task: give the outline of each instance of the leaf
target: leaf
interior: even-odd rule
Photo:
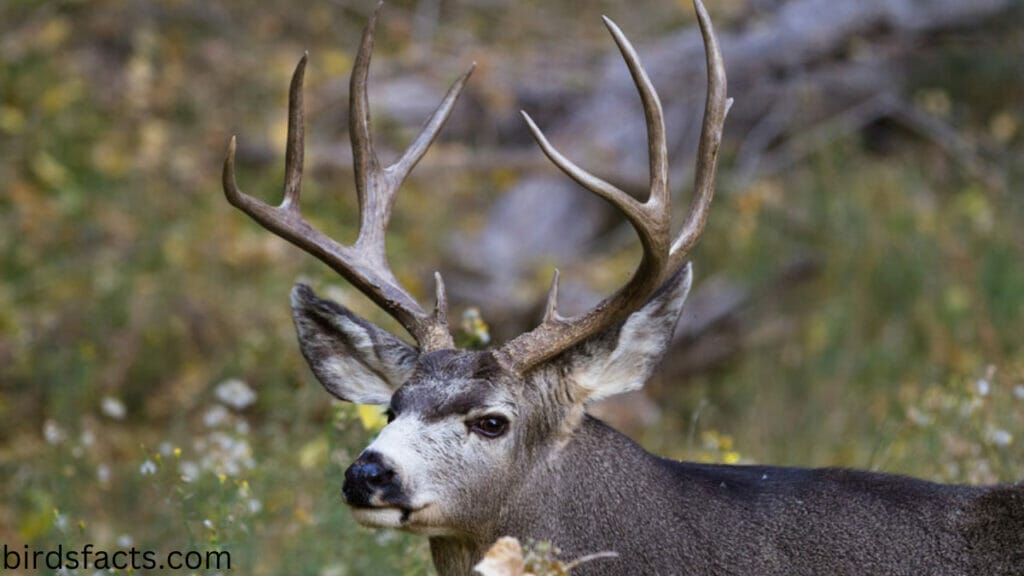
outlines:
[[[28,494],[29,508],[22,516],[18,524],[18,533],[21,538],[28,542],[34,541],[47,534],[53,526],[56,517],[53,499],[50,495],[40,490],[30,489]]]
[[[68,178],[68,173],[64,165],[59,162],[56,158],[44,151],[39,151],[32,160],[31,167],[36,176],[45,184],[53,188],[60,188],[67,184]]]
[[[329,450],[327,439],[320,435],[319,437],[305,444],[300,450],[298,456],[300,467],[305,470],[319,469],[326,462]]]
[[[19,109],[14,106],[0,106],[0,131],[14,135],[19,134],[23,131],[26,121],[24,113]]]
[[[490,547],[482,560],[474,566],[474,571],[482,576],[530,576],[526,571],[522,547],[517,539],[512,537],[502,537]]]

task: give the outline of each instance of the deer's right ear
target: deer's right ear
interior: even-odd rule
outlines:
[[[317,297],[311,288],[303,284],[296,284],[291,293],[292,310],[301,350],[309,365],[318,379],[331,394],[340,399],[360,404],[387,404],[395,390],[410,377],[416,365],[418,350],[390,333],[359,317],[340,304]]]
[[[666,281],[642,308],[633,313],[623,322],[601,333],[568,352],[565,356],[571,380],[578,386],[576,397],[591,401],[622,393],[640,389],[654,372],[669,346],[692,283],[692,266],[688,262],[680,271]]]

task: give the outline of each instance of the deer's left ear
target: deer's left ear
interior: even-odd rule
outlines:
[[[569,380],[577,387],[577,397],[590,401],[640,389],[651,376],[667,350],[692,282],[691,264],[687,264],[667,281],[642,308],[630,315],[625,322],[613,326],[566,353],[562,361],[568,363]]]

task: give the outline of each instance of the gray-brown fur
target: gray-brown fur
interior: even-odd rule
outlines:
[[[551,468],[536,471],[507,501],[508,524],[498,532],[557,542],[569,558],[604,550],[619,552],[618,559],[602,559],[581,566],[574,575],[652,574],[707,575],[987,575],[1024,575],[1024,486],[988,487],[946,486],[903,477],[846,470],[719,466],[672,462],[655,457],[595,419],[588,417],[571,442],[553,459]],[[463,550],[472,555],[473,544]]]
[[[578,567],[574,575],[668,574],[692,575],[948,575],[995,576],[1024,575],[1024,485],[985,487],[949,486],[898,476],[847,470],[708,465],[674,462],[651,455],[624,436],[584,413],[585,402],[596,390],[581,386],[579,375],[626,350],[635,373],[646,379],[664,351],[689,287],[689,268],[666,284],[647,305],[629,319],[521,377],[502,367],[490,352],[441,351],[418,355],[407,382],[392,383],[396,391],[387,403],[398,426],[422,426],[422,435],[408,438],[407,455],[428,465],[399,473],[413,477],[408,485],[396,482],[390,504],[410,507],[417,491],[443,489],[443,529],[418,527],[405,516],[397,528],[429,534],[434,563],[441,575],[467,575],[492,542],[502,536],[554,541],[568,558],[614,550],[619,557],[599,559]],[[365,323],[319,321],[316,325],[329,330],[357,325],[355,331],[302,336],[303,350],[314,367],[330,341],[352,362],[379,362],[380,357],[408,358],[386,351],[407,346],[383,331],[370,331]],[[481,441],[456,424],[480,406],[501,406],[512,419],[512,427],[504,439]],[[352,314],[301,289],[294,300],[297,325],[310,325],[307,317],[332,311],[347,318]],[[372,333],[375,345],[358,349],[342,341]],[[342,394],[355,382],[324,382],[331,393]],[[473,452],[497,450],[476,462]],[[447,433],[435,430],[447,422]]]

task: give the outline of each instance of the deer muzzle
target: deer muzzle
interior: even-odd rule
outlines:
[[[379,453],[367,450],[346,470],[342,491],[348,505],[358,508],[409,508],[402,493],[401,481],[394,467]]]

